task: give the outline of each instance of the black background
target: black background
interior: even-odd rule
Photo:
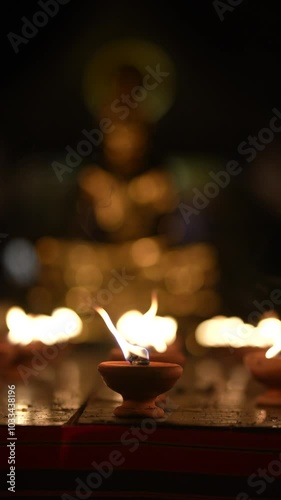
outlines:
[[[44,234],[52,234],[63,237],[69,235],[69,204],[73,198],[67,182],[60,186],[49,167],[44,172],[28,171],[23,158],[51,157],[58,151],[80,139],[81,129],[93,126],[92,117],[86,109],[81,92],[81,80],[84,68],[95,50],[107,42],[122,37],[134,36],[155,42],[163,47],[175,63],[178,83],[175,105],[158,124],[154,137],[154,155],[160,159],[174,152],[220,154],[225,161],[238,158],[237,147],[239,143],[269,124],[273,107],[281,108],[281,6],[275,1],[244,1],[230,12],[225,12],[225,20],[220,20],[212,1],[166,2],[128,2],[72,0],[60,8],[60,12],[27,43],[19,45],[19,53],[15,54],[7,36],[10,32],[21,34],[23,15],[30,19],[39,9],[37,1],[11,1],[1,4],[1,125],[0,148],[1,175],[0,210],[1,232],[14,236],[20,235],[35,239]],[[226,310],[247,312],[253,299],[267,297],[270,290],[281,285],[280,244],[280,213],[259,198],[252,184],[252,172],[256,167],[243,161],[243,174],[213,203],[210,213],[211,239],[216,245],[219,251]],[[267,163],[274,162],[275,172],[280,171],[280,138],[277,133],[273,142],[266,148]],[[32,193],[44,191],[44,209],[38,211]],[[281,198],[281,182],[271,177],[268,181],[273,183]],[[23,187],[28,200],[20,197]],[[247,300],[243,302],[244,290]]]
[[[281,7],[275,1],[243,1],[230,12],[226,11],[221,22],[211,1],[169,2],[143,2],[137,5],[126,0],[120,3],[79,0],[70,0],[68,4],[60,6],[60,12],[26,44],[19,45],[19,53],[15,54],[6,34],[11,32],[21,34],[23,15],[30,19],[40,8],[35,1],[16,1],[12,0],[1,5],[1,57],[2,115],[4,151],[39,150],[46,148],[61,147],[75,139],[87,122],[91,120],[83,103],[80,86],[83,69],[96,48],[111,40],[131,36],[147,39],[160,44],[170,54],[176,65],[178,76],[177,100],[173,108],[158,126],[157,145],[163,149],[231,151],[252,131],[259,130],[270,115],[273,106],[278,107],[280,100],[280,89]]]

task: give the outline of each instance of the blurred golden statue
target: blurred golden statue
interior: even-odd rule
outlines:
[[[170,178],[165,171],[150,165],[149,158],[150,141],[153,124],[168,108],[172,102],[173,86],[173,77],[172,64],[159,48],[148,43],[136,41],[111,45],[100,52],[86,74],[85,83],[85,93],[88,104],[95,102],[94,110],[100,121],[107,119],[107,132],[103,134],[103,150],[102,165],[89,165],[82,170],[79,179],[79,184],[82,191],[82,206],[90,207],[94,217],[92,223],[100,229],[106,240],[115,241],[124,241],[155,234],[157,223],[161,214],[171,211],[177,206],[178,200]],[[99,95],[98,104],[92,97]],[[105,90],[102,84],[103,77],[106,81]],[[88,230],[91,222],[87,222]]]

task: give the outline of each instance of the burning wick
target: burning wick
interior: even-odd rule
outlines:
[[[138,356],[140,355],[133,354],[132,351],[127,359],[131,364],[136,365],[148,365],[149,363],[149,359]]]
[[[149,365],[149,353],[146,348],[131,344],[126,341],[118,331],[112,322],[108,314],[104,309],[99,307],[93,308],[98,312],[103,319],[106,325],[117,341],[124,355],[125,359],[134,365]]]
[[[276,357],[279,355],[281,355],[281,347],[280,343],[276,345],[274,345],[268,349],[265,355],[266,358],[269,359]]]

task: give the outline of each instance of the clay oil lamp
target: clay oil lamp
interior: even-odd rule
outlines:
[[[278,342],[266,351],[254,352],[246,355],[244,361],[246,366],[255,378],[257,380],[266,386],[266,390],[256,398],[257,405],[272,406],[281,406],[281,335]]]
[[[175,363],[184,367],[186,358],[182,351],[179,341],[176,336],[177,328],[177,321],[173,318],[169,316],[163,317],[157,316],[158,302],[155,290],[152,294],[151,305],[148,311],[144,314],[137,310],[131,310],[122,315],[117,322],[117,329],[128,342],[132,344],[138,344],[149,349],[150,357],[150,361]],[[117,347],[110,351],[110,360],[123,360],[124,356],[121,349]]]
[[[73,310],[66,308],[59,308],[53,311],[51,315],[35,314],[26,314],[24,310],[19,307],[14,306],[9,309],[6,316],[6,323],[9,331],[7,337],[8,341],[15,349],[17,353],[17,362],[25,360],[27,362],[32,359],[35,353],[39,353],[46,357],[50,362],[58,361],[59,356],[53,354],[61,354],[63,350],[68,344],[69,340],[81,333],[83,324],[80,318]]]
[[[265,315],[256,326],[245,322],[240,317],[233,317],[217,316],[203,322],[196,327],[195,336],[198,344],[204,347],[214,349],[226,354],[231,353],[235,354],[238,358],[243,359],[247,354],[259,351],[263,353],[270,347],[275,344],[276,334],[280,332],[280,327],[281,323],[277,318],[272,315]]]
[[[127,341],[113,324],[107,312],[101,308],[97,307],[96,310],[101,316],[109,329],[116,339],[123,353],[125,360],[107,361],[103,362],[98,365],[98,369],[105,383],[109,388],[118,393],[123,397],[123,403],[119,406],[115,408],[114,413],[115,417],[141,417],[160,418],[164,417],[164,410],[156,404],[157,396],[171,389],[180,377],[183,370],[180,365],[173,363],[166,363],[158,361],[150,361],[148,349],[140,346],[131,344]]]

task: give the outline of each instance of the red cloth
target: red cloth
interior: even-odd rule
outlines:
[[[137,424],[127,425],[92,425],[52,427],[17,427],[16,456],[16,472],[17,496],[41,498],[56,497],[65,500],[80,498],[77,492],[78,483],[85,485],[83,498],[108,499],[118,498],[130,499],[199,500],[246,500],[262,498],[281,500],[281,436],[274,429],[252,428],[243,429],[205,428],[150,426],[141,428]],[[7,431],[3,426],[0,430],[1,453],[0,458],[1,469],[7,467]],[[2,497],[7,489],[2,479],[0,489]],[[266,479],[259,477],[260,470],[267,471]],[[263,487],[263,482],[266,487],[264,496],[259,493]],[[249,486],[250,475],[253,481]]]

